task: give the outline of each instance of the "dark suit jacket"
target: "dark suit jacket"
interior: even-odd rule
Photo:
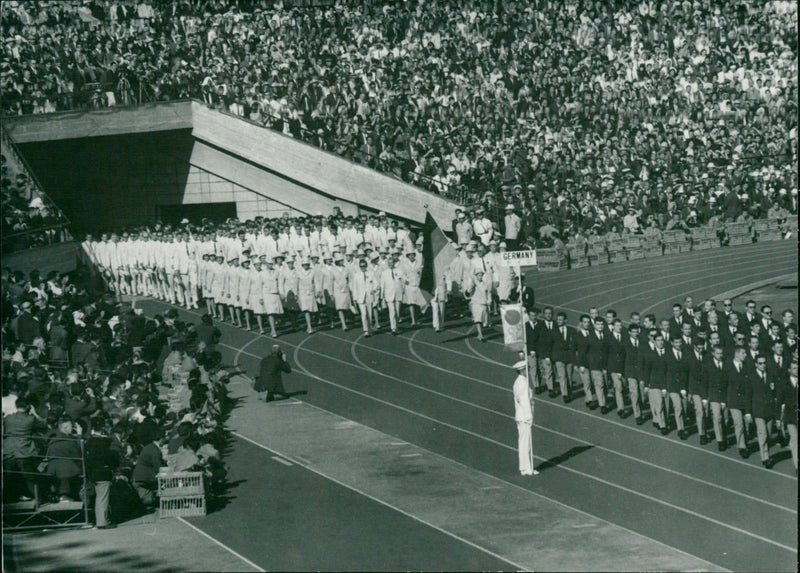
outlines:
[[[589,344],[592,338],[591,331],[585,337],[581,330],[576,330],[574,342],[575,350],[575,364],[578,366],[589,367],[587,354],[589,349]]]
[[[790,378],[787,374],[783,379],[779,388],[778,399],[778,405],[785,405],[785,410],[783,414],[784,421],[789,424],[797,424],[798,416],[798,387],[791,384]]]
[[[625,339],[621,333],[619,343],[616,339],[613,334],[608,339],[608,351],[607,368],[609,372],[618,373],[622,374],[625,370],[626,346]]]
[[[708,393],[708,400],[712,402],[722,403],[726,403],[727,399],[727,382],[728,378],[727,365],[723,360],[721,368],[716,367],[713,357],[709,355],[705,358],[704,369],[704,376],[706,381],[706,385]]]
[[[790,361],[785,356],[781,355],[781,364],[779,367],[773,352],[767,353],[767,373],[780,378],[784,375],[788,375],[788,368]]]
[[[607,368],[608,350],[608,341],[604,334],[602,341],[599,339],[595,330],[591,330],[589,338],[586,353],[587,361],[587,365],[590,370],[603,370]]]
[[[708,384],[706,379],[705,366],[705,355],[699,361],[693,349],[689,354],[688,367],[688,392],[692,395],[699,395],[701,398],[708,399]]]
[[[553,321],[553,329],[548,329],[546,325],[544,320],[538,322],[533,330],[534,344],[534,348],[537,354],[536,359],[550,358],[552,353],[553,341],[553,336],[555,327],[555,323]]]
[[[752,382],[750,378],[750,371],[743,365],[738,373],[732,361],[729,361],[726,367],[727,389],[727,404],[728,408],[741,410],[745,412],[749,412],[752,405]]]
[[[649,356],[648,373],[648,385],[650,388],[661,389],[667,389],[667,355],[668,350],[664,349],[664,354],[660,357],[656,351],[651,351]]]
[[[285,393],[282,381],[282,372],[290,373],[291,369],[290,365],[278,355],[273,353],[262,359],[260,365],[259,374],[254,389],[257,391],[265,391],[280,393]]]
[[[568,326],[566,328],[566,339],[557,325],[552,338],[552,360],[565,363],[573,363],[575,359],[575,330]]]
[[[681,352],[681,360],[676,360],[673,348],[665,352],[666,363],[667,387],[668,392],[675,393],[688,389],[689,362],[686,350]]]
[[[766,374],[766,383],[756,374],[750,377],[752,381],[752,400],[751,411],[754,418],[773,419],[779,415],[778,394],[781,384],[781,380],[777,377],[773,377],[769,374]]]
[[[624,375],[626,378],[630,378],[638,380],[645,380],[645,367],[644,363],[645,355],[644,349],[650,350],[645,342],[644,348],[640,340],[638,346],[634,347],[629,336],[625,341],[625,352]]]
[[[682,325],[677,322],[674,316],[669,319],[669,332],[671,338],[677,338],[681,336],[682,330]],[[683,316],[683,322],[687,322],[686,318]]]
[[[536,350],[535,345],[536,342],[535,337],[535,328],[528,322],[525,323],[526,335],[526,349],[529,353]]]

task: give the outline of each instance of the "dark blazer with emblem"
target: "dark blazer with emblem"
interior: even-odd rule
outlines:
[[[671,393],[677,393],[688,388],[689,363],[686,350],[682,350],[680,360],[676,360],[674,350],[670,348],[665,353],[666,362],[667,384],[667,390]]]
[[[552,350],[551,357],[553,361],[567,364],[575,362],[575,339],[576,333],[573,328],[566,326],[566,338],[562,333],[556,324],[552,338]]]
[[[717,367],[712,356],[708,355],[705,360],[704,367],[704,372],[709,402],[726,403],[727,399],[727,385],[728,375],[726,362],[723,360],[720,368]]]
[[[643,346],[640,340],[638,346],[634,347],[629,335],[625,341],[625,354],[624,377],[639,380],[645,380],[645,363],[644,365],[645,355],[644,350],[650,350],[646,343]]]
[[[750,377],[751,371],[743,364],[738,372],[737,371],[733,361],[729,361],[726,366],[727,390],[727,404],[728,408],[741,410],[745,412],[749,412],[752,405],[752,395],[753,389]]]
[[[607,368],[610,373],[624,373],[625,369],[626,346],[624,336],[621,332],[619,341],[617,341],[613,333],[612,333],[608,339],[608,351]]]

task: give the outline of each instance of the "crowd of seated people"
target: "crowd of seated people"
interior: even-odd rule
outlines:
[[[503,2],[496,0],[333,3],[277,2],[267,3],[226,0],[167,2],[94,1],[53,3],[13,2],[0,23],[8,40],[2,50],[4,112],[32,113],[83,105],[105,105],[144,101],[195,98],[468,204],[489,203],[490,216],[499,222],[507,202],[541,215],[548,209],[559,231],[648,215],[701,223],[715,203],[724,203],[727,217],[740,209],[756,217],[776,203],[796,214],[797,166],[797,6],[788,0],[753,3],[710,0],[651,0],[637,3],[582,0],[563,4],[546,0]]]
[[[51,244],[60,240],[65,236],[61,226],[66,223],[62,213],[50,200],[47,196],[38,192],[35,185],[25,171],[10,171],[5,154],[0,156],[0,193],[2,193],[2,202],[0,208],[2,212],[0,229],[3,237],[3,252]]]
[[[28,276],[4,268],[2,279],[2,327],[3,503],[27,502],[63,504],[82,500],[94,508],[96,526],[106,529],[157,505],[157,474],[170,471],[203,471],[213,493],[226,474],[219,454],[224,438],[223,423],[229,409],[226,388],[229,372],[221,367],[220,354],[198,334],[198,325],[178,321],[175,312],[147,318],[137,309],[125,306],[93,286],[90,276],[81,270],[64,276],[53,273],[43,280],[35,270]]]

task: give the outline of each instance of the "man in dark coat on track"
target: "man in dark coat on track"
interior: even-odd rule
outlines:
[[[282,378],[282,372],[291,373],[291,368],[286,359],[285,355],[279,345],[273,345],[271,354],[261,360],[258,376],[254,388],[257,392],[266,391],[265,402],[273,401],[276,393],[285,398],[289,396],[283,385]]]

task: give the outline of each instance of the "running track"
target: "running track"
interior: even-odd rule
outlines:
[[[309,390],[302,400],[420,446],[731,570],[778,571],[797,569],[797,483],[790,459],[783,458],[771,471],[761,467],[757,453],[743,461],[733,449],[718,454],[714,445],[700,447],[696,434],[684,443],[673,434],[662,436],[648,423],[640,427],[611,413],[605,416],[585,408],[581,399],[567,405],[558,400],[536,397],[534,440],[537,463],[558,459],[557,464],[545,464],[538,479],[521,479],[516,470],[516,432],[510,387],[515,374],[507,366],[516,358],[495,339],[483,345],[474,340],[468,325],[453,324],[441,335],[426,327],[394,337],[382,334],[365,340],[358,330],[291,334],[279,339],[296,371],[290,386]],[[671,304],[690,294],[697,300],[774,277],[797,272],[797,244],[792,240],[685,254],[662,259],[629,262],[553,274],[529,273],[528,280],[536,290],[537,305],[548,304],[568,311],[571,325],[587,307],[614,308],[623,318],[635,310],[669,317]],[[219,349],[252,375],[274,341],[221,323],[224,335]],[[166,304],[144,300],[140,305],[150,312],[162,312]],[[241,516],[229,516],[232,527],[242,529]]]

